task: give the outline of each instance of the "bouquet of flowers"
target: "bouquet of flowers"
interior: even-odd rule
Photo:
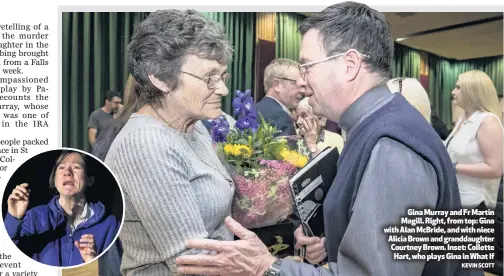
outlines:
[[[266,122],[262,116],[257,112],[249,89],[244,92],[237,91],[233,103],[234,114],[237,118],[234,128],[230,128],[228,121],[223,118],[214,121],[211,133],[219,155],[228,169],[235,183],[236,190],[232,208],[233,218],[247,228],[256,228],[273,225],[283,220],[293,212],[293,198],[290,187],[289,180],[299,168],[305,167],[308,159],[294,150],[289,149],[286,140],[282,138],[275,138],[275,134],[279,132],[275,127]],[[259,115],[260,123],[256,120]]]

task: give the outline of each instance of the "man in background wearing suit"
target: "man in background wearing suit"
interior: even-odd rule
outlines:
[[[301,76],[299,70],[299,64],[295,61],[289,59],[279,58],[274,60],[266,67],[264,77],[264,84],[266,95],[262,100],[257,103],[256,107],[258,112],[263,116],[265,120],[278,128],[281,132],[278,136],[292,136],[296,134],[294,123],[290,115],[291,111],[296,109],[297,106],[304,97],[306,82]]]

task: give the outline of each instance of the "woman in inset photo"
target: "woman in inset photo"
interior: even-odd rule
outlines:
[[[67,150],[57,150],[43,153],[29,160],[20,167],[10,180],[4,194],[4,223],[9,237],[24,254],[41,263],[59,267],[75,266],[91,261],[104,252],[115,239],[118,234],[122,210],[122,198],[108,200],[107,205],[116,205],[117,210],[108,210],[105,204],[101,202],[99,198],[104,198],[114,190],[119,188],[112,175],[103,164],[91,157],[79,151]],[[46,196],[48,188],[53,192],[53,196]],[[52,160],[52,170],[46,165]],[[44,173],[49,174],[48,178],[42,177]],[[95,185],[100,187],[92,189]],[[111,214],[115,211],[117,215]]]

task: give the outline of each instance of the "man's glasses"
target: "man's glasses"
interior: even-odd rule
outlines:
[[[206,83],[207,83],[208,90],[209,89],[215,89],[220,80],[222,80],[224,84],[230,78],[230,74],[229,73],[225,73],[221,75],[214,75],[202,77],[186,72],[182,71],[180,72],[189,75]]]
[[[299,64],[299,69],[301,76],[304,80],[306,80],[305,76],[308,68],[320,63],[325,62],[334,58],[339,57],[347,53],[345,52],[346,53],[341,53],[330,56],[320,60],[310,62],[300,65]],[[370,56],[366,54],[362,54],[357,51],[358,54],[364,57],[369,58]]]
[[[293,79],[281,77],[277,77],[275,78],[280,79],[290,81],[294,83],[295,85],[297,82],[297,81]]]

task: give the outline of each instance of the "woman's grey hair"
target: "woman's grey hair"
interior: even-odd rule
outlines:
[[[134,33],[128,49],[129,70],[139,85],[138,96],[138,102],[160,105],[160,99],[164,94],[150,82],[149,74],[168,84],[171,90],[178,88],[181,68],[187,55],[194,55],[204,59],[214,60],[223,65],[227,64],[232,58],[233,50],[222,26],[218,23],[208,19],[195,10],[175,10],[171,9],[157,11],[149,15],[137,28]]]
[[[298,107],[306,108],[308,109],[312,109],[312,107],[309,103],[309,99],[310,98],[306,97],[304,98],[299,102]]]
[[[321,12],[314,14],[303,21],[299,28],[302,35],[310,30],[314,29],[319,31],[319,35],[327,56],[345,52],[350,49],[358,50],[360,53],[370,55],[364,59],[364,63],[370,72],[374,73],[377,72],[384,78],[390,78],[390,66],[394,52],[394,46],[388,22],[385,15],[371,8],[364,4],[352,2],[343,2],[328,7]]]

